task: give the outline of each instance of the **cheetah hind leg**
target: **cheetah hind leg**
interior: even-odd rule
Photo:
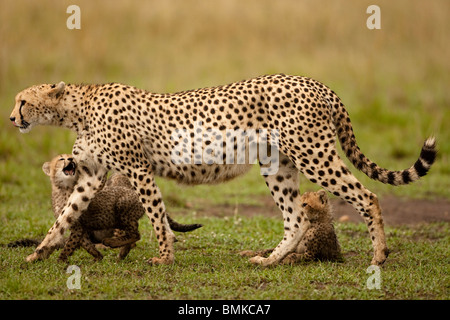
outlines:
[[[95,261],[99,261],[103,259],[103,255],[97,250],[95,246],[89,238],[88,234],[86,233],[84,233],[81,240],[81,247],[83,247],[88,253],[94,257]]]
[[[58,258],[58,261],[63,262],[67,262],[69,256],[71,256],[74,252],[80,246],[83,235],[83,230],[80,224],[76,223],[71,227],[70,232],[71,232],[69,237],[64,246]]]
[[[104,239],[102,242],[105,246],[107,246],[111,248],[117,248],[125,246],[136,242],[141,239],[139,234],[135,235],[126,234],[126,235],[122,237],[116,238],[113,237]]]
[[[268,266],[278,264],[289,254],[294,252],[307,230],[309,229],[310,223],[299,204],[298,200],[299,194],[299,171],[291,160],[287,156],[280,152],[279,155],[279,165],[278,172],[275,174],[264,176],[266,184],[270,190],[273,198],[276,204],[283,214],[284,228],[284,237],[273,251],[268,258],[263,257],[258,255],[250,259],[250,263]]]
[[[321,177],[320,173],[314,174],[315,169],[309,168],[304,173],[309,180],[320,185],[330,192],[352,205],[363,218],[368,228],[374,251],[373,258],[371,264],[378,265],[382,265],[385,261],[389,253],[384,230],[384,225],[381,210],[376,195],[371,192],[362,185],[353,175],[337,154],[326,154],[322,157],[315,157],[321,161],[314,168],[326,167],[330,167],[329,174],[326,180],[323,179],[318,181],[317,178]],[[325,159],[329,160],[325,167]]]
[[[121,260],[122,260],[127,256],[131,249],[135,247],[137,245],[134,243],[130,243],[132,244],[128,244],[122,247],[121,247],[120,251],[118,255],[118,259]]]
[[[120,230],[125,234],[121,235],[122,236],[107,238],[102,241],[103,244],[112,248],[116,248],[121,247],[132,244],[140,240],[140,234],[138,230],[138,221],[134,221],[129,223],[131,224],[125,227],[125,228]]]

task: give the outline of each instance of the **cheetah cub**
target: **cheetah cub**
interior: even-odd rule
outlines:
[[[80,217],[70,229],[71,233],[59,257],[60,261],[66,261],[80,245],[97,260],[101,260],[103,256],[95,247],[94,243],[101,243],[112,248],[121,247],[118,259],[124,259],[140,238],[140,234],[138,230],[138,220],[146,213],[137,195],[128,179],[122,174],[113,174],[106,182],[104,188],[98,192],[89,205],[87,210]],[[59,216],[73,191],[80,174],[72,156],[68,154],[62,154],[45,163],[42,168],[45,174],[49,176],[52,186],[52,206],[55,219]],[[170,226],[176,231],[187,232],[203,226],[198,224],[186,225],[178,223],[168,217]]]
[[[298,245],[295,251],[287,256],[282,261],[283,264],[291,264],[303,261],[319,260],[324,261],[342,261],[342,257],[339,243],[335,231],[333,223],[332,210],[327,194],[323,189],[317,192],[307,192],[302,195],[299,200],[304,212],[310,220],[311,225]],[[240,252],[241,256],[251,257],[256,255],[265,256],[271,253],[275,249],[267,249],[259,251],[244,251]]]
[[[110,183],[95,195],[88,208],[70,228],[71,232],[58,259],[65,262],[80,245],[97,260],[101,260],[103,256],[95,247],[94,243],[102,243],[109,247],[116,248],[121,247],[119,259],[125,258],[133,246],[140,238],[138,227],[138,221],[145,213],[137,195],[132,189]],[[79,174],[72,155],[63,154],[56,157],[49,162],[44,163],[42,169],[50,178],[52,186],[52,205],[55,218],[60,215],[76,184]],[[115,237],[115,229],[119,229],[122,234]]]

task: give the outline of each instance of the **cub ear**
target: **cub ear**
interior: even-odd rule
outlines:
[[[328,201],[328,199],[327,194],[325,190],[320,190],[316,193],[319,195],[319,198],[323,205],[324,204]]]
[[[45,162],[42,167],[43,172],[48,176],[50,176],[50,162]]]
[[[52,85],[52,89],[49,91],[48,95],[53,98],[59,99],[63,94],[65,89],[65,83],[61,81],[60,83],[53,87]]]

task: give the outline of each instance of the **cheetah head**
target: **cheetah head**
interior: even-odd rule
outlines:
[[[57,85],[46,84],[33,86],[18,93],[15,98],[15,106],[10,116],[10,119],[14,126],[18,127],[21,133],[27,133],[36,125],[49,125],[53,123],[54,117],[58,115],[57,108],[64,93],[65,87],[64,82],[61,82]]]
[[[61,188],[73,188],[77,181],[78,176],[75,163],[72,155],[68,154],[61,154],[54,158],[49,162],[45,162],[42,167],[45,174],[50,177],[51,180],[54,185]]]
[[[331,219],[332,217],[330,212],[331,208],[329,204],[329,200],[325,190],[321,190],[317,192],[305,192],[300,198],[300,202],[304,212],[306,213],[311,222],[325,222]]]

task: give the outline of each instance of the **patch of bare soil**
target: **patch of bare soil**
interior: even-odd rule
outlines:
[[[450,201],[445,199],[405,199],[392,196],[384,196],[379,200],[383,213],[384,221],[386,225],[405,225],[434,222],[450,222]],[[263,215],[281,218],[281,213],[274,203],[271,197],[260,197],[259,205],[247,205],[243,204],[231,205],[218,205],[214,206],[205,203],[205,206],[197,206],[196,210],[197,214],[205,216],[231,216],[237,214],[247,216]],[[345,202],[339,199],[331,199],[332,206],[334,211],[335,220],[343,222],[363,222],[363,220],[352,206]]]

